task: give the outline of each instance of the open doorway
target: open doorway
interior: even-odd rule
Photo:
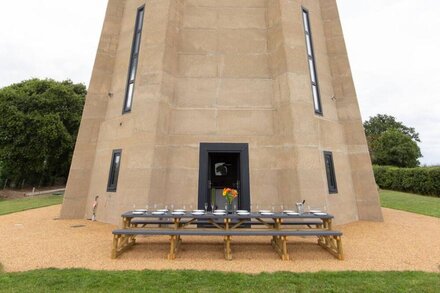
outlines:
[[[217,208],[222,209],[225,207],[226,201],[222,194],[223,188],[233,188],[238,190],[239,196],[235,199],[233,204],[239,209],[250,209],[249,179],[249,169],[248,148],[248,144],[242,144],[202,143],[200,148],[199,185],[199,190],[198,207],[203,210],[206,202],[210,211],[212,204]]]

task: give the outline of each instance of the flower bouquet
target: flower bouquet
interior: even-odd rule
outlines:
[[[228,211],[232,210],[232,204],[234,200],[234,199],[238,197],[238,192],[236,189],[228,188],[224,188],[223,193],[223,198],[224,196],[228,204],[228,208],[227,209]]]

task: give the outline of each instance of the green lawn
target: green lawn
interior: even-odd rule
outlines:
[[[235,273],[230,273],[190,271],[105,271],[73,270],[60,270],[51,269],[17,273],[8,273],[0,274],[0,292],[428,292],[436,292],[440,286],[440,275],[433,273],[411,272],[347,272],[291,273],[282,273],[251,275]]]
[[[425,196],[394,191],[382,190],[380,193],[381,200],[381,204],[383,207],[401,210],[440,218],[440,198],[436,197]]]
[[[8,200],[0,200],[0,215],[3,215],[22,211],[32,209],[49,206],[54,205],[61,204],[63,200],[63,197],[58,195],[50,195],[48,196],[42,196],[25,198]]]

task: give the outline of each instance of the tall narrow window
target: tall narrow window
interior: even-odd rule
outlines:
[[[123,113],[130,112],[132,107],[134,92],[135,81],[138,63],[140,47],[142,31],[144,15],[144,5],[138,9],[136,19],[135,28],[132,46],[128,76],[128,80],[127,85],[125,97]]]
[[[325,166],[326,170],[327,178],[329,193],[336,193],[338,192],[336,178],[334,164],[333,160],[333,156],[331,152],[324,152]]]
[[[118,179],[119,172],[121,160],[121,156],[122,150],[114,150],[112,156],[111,164],[110,169],[108,182],[107,189],[108,192],[116,192]]]
[[[322,109],[318,82],[317,75],[313,44],[311,30],[309,14],[307,10],[303,8],[302,10],[305,35],[307,51],[309,70],[310,72],[311,86],[314,105],[315,113],[322,114]]]

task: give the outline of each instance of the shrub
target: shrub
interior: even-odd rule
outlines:
[[[433,196],[440,197],[440,167],[428,167],[406,168],[402,168],[387,166],[373,166],[374,173],[376,181],[380,188],[393,190],[413,193]]]

